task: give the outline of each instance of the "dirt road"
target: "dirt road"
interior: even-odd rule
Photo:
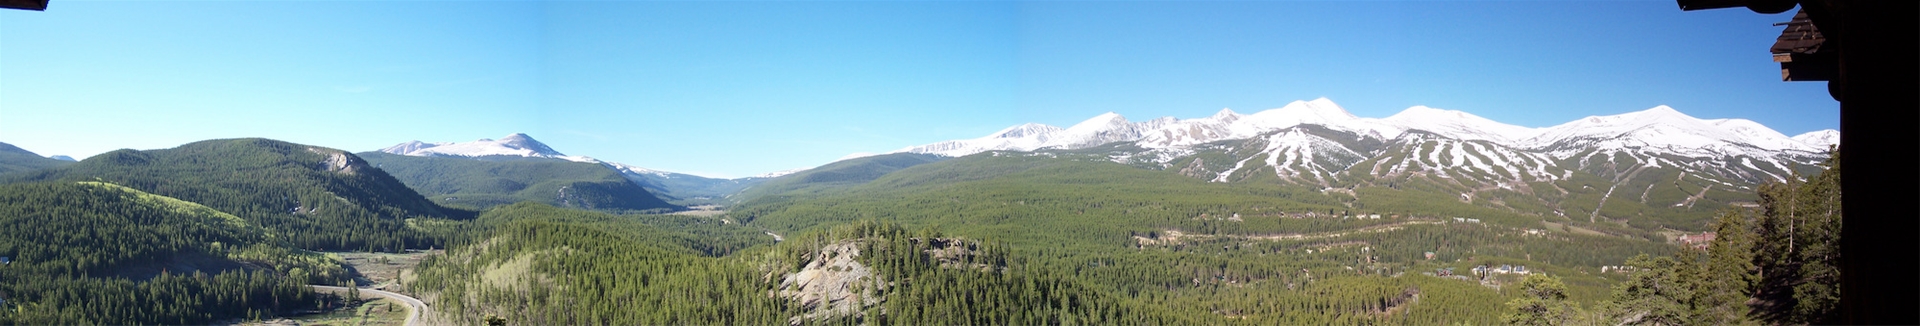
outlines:
[[[361,295],[373,295],[387,298],[402,302],[408,305],[410,309],[406,319],[404,325],[409,326],[416,326],[420,325],[419,319],[427,307],[425,303],[415,298],[401,294],[368,288],[359,288]],[[348,288],[336,286],[312,285],[308,285],[318,292],[343,293],[348,292]]]

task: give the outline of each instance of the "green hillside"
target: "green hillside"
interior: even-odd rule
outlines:
[[[0,174],[21,171],[28,171],[60,166],[71,164],[71,162],[44,157],[34,153],[6,143],[0,143]]]
[[[1696,257],[1654,234],[1580,228],[1563,216],[1550,219],[1448,195],[1449,185],[1418,178],[1375,180],[1392,186],[1359,187],[1353,193],[1307,190],[1275,182],[1209,182],[1177,173],[1115,163],[1096,153],[1067,151],[1034,153],[997,152],[913,165],[871,178],[817,179],[786,192],[760,196],[739,205],[721,219],[603,214],[524,203],[487,211],[451,253],[425,264],[411,286],[430,295],[466,323],[496,315],[511,324],[602,323],[625,324],[1229,324],[1258,325],[1335,324],[1500,324],[1516,315],[1508,302],[1569,304],[1570,321],[1620,320],[1637,312],[1631,300],[1647,300],[1629,289],[1670,270],[1652,267],[1638,255]],[[762,227],[788,236],[770,247],[756,233]],[[1524,266],[1526,273],[1474,273],[1475,268]],[[1543,286],[1558,294],[1545,301],[1531,301]],[[1622,264],[1648,272],[1625,272]]]
[[[236,217],[198,204],[105,183],[56,183],[0,184],[0,257],[8,257],[9,262],[0,267],[0,292],[6,301],[0,304],[0,324],[203,324],[222,319],[273,316],[311,308],[319,299],[305,284],[332,284],[346,280],[347,271],[325,256],[286,247],[281,238]]]
[[[562,207],[609,211],[639,211],[680,209],[626,179],[620,174],[602,165],[541,158],[495,158],[481,160],[459,157],[417,157],[365,151],[360,157],[436,202],[447,206],[482,209],[525,201],[532,201]]]
[[[940,161],[945,158],[935,155],[908,153],[897,153],[844,160],[768,180],[758,185],[744,190],[733,197],[738,202],[748,202],[765,196],[779,194],[783,195],[795,192],[813,192],[862,184],[874,180],[894,171],[922,164]]]
[[[79,163],[56,168],[16,174],[1,178],[9,182],[62,181],[100,181],[198,203],[236,216],[278,235],[296,247],[308,249],[393,251],[442,245],[437,237],[409,226],[409,220],[459,218],[472,214],[457,210],[443,209],[379,169],[372,168],[354,154],[337,150],[264,139],[227,139],[196,142],[169,149],[143,151],[121,150],[101,154]]]

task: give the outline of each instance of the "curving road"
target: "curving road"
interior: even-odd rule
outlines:
[[[410,306],[409,312],[405,320],[404,325],[409,326],[415,326],[420,325],[419,321],[420,315],[426,310],[426,304],[418,299],[408,296],[396,293],[368,288],[359,288],[360,292],[364,295],[369,294],[384,297],[405,303]],[[321,292],[338,292],[343,293],[349,290],[345,287],[318,285],[308,285],[316,291]]]

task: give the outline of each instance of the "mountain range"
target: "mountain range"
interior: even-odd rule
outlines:
[[[1114,160],[1123,162],[1146,158],[1170,169],[1166,163],[1235,141],[1259,140],[1263,148],[1245,153],[1230,171],[1218,169],[1214,179],[1225,182],[1231,173],[1247,168],[1245,159],[1253,155],[1266,155],[1265,165],[1283,179],[1327,177],[1366,161],[1396,152],[1391,144],[1411,145],[1430,164],[1492,173],[1497,166],[1509,180],[1526,180],[1518,174],[1554,180],[1563,163],[1583,167],[1597,156],[1608,162],[1621,155],[1653,165],[1680,164],[1697,171],[1752,182],[1784,179],[1790,171],[1818,160],[1829,145],[1838,144],[1838,131],[1823,130],[1790,137],[1747,119],[1697,119],[1666,106],[1610,116],[1592,116],[1546,128],[1531,128],[1501,123],[1465,112],[1416,106],[1385,118],[1358,118],[1326,98],[1310,101],[1296,101],[1281,108],[1243,115],[1227,109],[1208,117],[1182,120],[1166,117],[1136,123],[1110,111],[1066,128],[1030,123],[1011,127],[981,138],[947,141],[905,148],[894,152],[923,153],[955,157],[990,151],[1073,150],[1113,144],[1128,144],[1136,150],[1114,153]],[[1390,145],[1384,147],[1365,145],[1373,143]]]
[[[1225,109],[1209,117],[1189,119],[1159,118],[1137,123],[1107,112],[1066,128],[1023,123],[980,138],[948,141],[899,149],[894,153],[920,153],[954,157],[981,154],[1053,157],[1114,162],[1143,168],[1168,171],[1213,182],[1235,183],[1250,182],[1294,185],[1345,198],[1352,205],[1383,188],[1409,200],[1452,199],[1485,207],[1598,222],[1604,219],[1648,229],[1664,226],[1691,230],[1706,213],[1731,205],[1750,205],[1757,185],[1817,172],[1829,146],[1839,143],[1837,130],[1823,130],[1790,137],[1748,119],[1696,119],[1665,105],[1617,115],[1587,117],[1550,127],[1530,128],[1502,123],[1460,111],[1415,106],[1385,118],[1358,118],[1328,99],[1322,97],[1248,115]]]
[[[60,166],[71,163],[73,159],[59,159],[66,156],[43,157],[30,151],[5,143],[0,143],[0,173],[20,171],[27,171]]]
[[[723,202],[729,196],[773,177],[786,174],[778,172],[752,177],[730,179],[714,178],[657,170],[615,162],[605,161],[586,156],[574,156],[563,154],[523,133],[514,133],[498,139],[482,139],[466,142],[434,142],[410,141],[378,150],[379,153],[419,157],[454,157],[484,160],[515,157],[560,160],[601,165],[617,173],[662,199],[675,205],[690,206]]]

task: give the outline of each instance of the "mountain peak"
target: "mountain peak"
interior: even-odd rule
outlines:
[[[1326,97],[1322,97],[1309,101],[1295,101],[1277,110],[1285,112],[1296,112],[1308,114],[1331,120],[1334,119],[1356,119],[1357,117],[1353,115],[1337,104]]]
[[[413,152],[418,151],[437,146],[444,145],[446,143],[427,143],[416,140],[414,140],[381,149],[380,152],[399,155],[408,155]]]
[[[1053,126],[1035,123],[1027,123],[1007,128],[993,134],[988,138],[1020,138],[1044,134],[1061,130],[1061,128]]]
[[[1805,133],[1791,137],[1791,139],[1798,141],[1817,148],[1824,149],[1831,145],[1839,144],[1841,140],[1839,131],[1831,129],[1824,129]]]
[[[1462,139],[1472,139],[1493,141],[1506,144],[1531,136],[1538,131],[1534,129],[1501,123],[1462,111],[1434,108],[1422,105],[1416,105],[1381,120],[1404,129],[1423,130]]]
[[[1237,118],[1241,116],[1240,114],[1234,111],[1229,108],[1224,108],[1210,117],[1215,119],[1222,120],[1226,119]]]
[[[523,133],[513,133],[497,140],[489,139],[481,139],[469,142],[457,143],[428,143],[414,140],[379,150],[386,153],[411,156],[459,156],[474,157],[499,155],[512,156],[561,158],[565,155]]]
[[[1682,117],[1684,118],[1698,120],[1698,119],[1674,109],[1666,105],[1657,105],[1657,106],[1644,110],[1636,112],[1630,114],[1637,116],[1656,117]]]
[[[1066,129],[1071,132],[1090,132],[1111,129],[1127,125],[1130,122],[1123,116],[1114,112],[1106,112],[1089,119],[1082,121]]]
[[[556,151],[542,143],[523,133],[515,133],[504,137],[496,142],[509,147],[530,150],[536,153],[554,156],[566,156]]]
[[[1119,121],[1123,122],[1127,121],[1125,117],[1115,112],[1109,111],[1083,121],[1081,124],[1096,122],[1103,123],[1113,121]]]

